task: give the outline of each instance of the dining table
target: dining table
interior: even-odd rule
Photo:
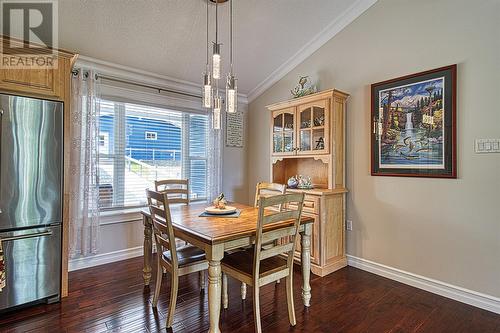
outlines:
[[[200,216],[207,206],[207,202],[171,205],[170,210],[175,237],[187,242],[205,251],[208,267],[208,294],[209,316],[209,333],[220,333],[219,325],[221,302],[221,262],[225,252],[254,244],[256,235],[257,223],[259,208],[238,203],[229,203],[240,211],[240,215],[236,217],[222,216]],[[309,307],[311,298],[310,275],[310,265],[311,261],[310,248],[310,240],[314,219],[303,215],[299,226],[302,280],[302,298],[304,306]],[[149,286],[152,274],[152,259],[153,251],[152,240],[153,230],[151,216],[148,208],[141,212],[144,226],[144,254],[143,277],[145,286]],[[293,221],[289,220],[266,225],[262,231],[271,230],[292,225]],[[272,214],[272,210],[265,213]]]

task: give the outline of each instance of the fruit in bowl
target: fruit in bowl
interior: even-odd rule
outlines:
[[[223,193],[221,193],[213,202],[214,207],[222,210],[226,208],[227,201],[225,198]]]

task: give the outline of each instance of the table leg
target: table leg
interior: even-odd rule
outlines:
[[[303,283],[302,290],[302,295],[304,306],[309,307],[310,305],[311,294],[310,279],[310,270],[311,260],[310,249],[311,243],[310,239],[311,235],[312,224],[306,224],[304,227],[304,231],[301,232],[301,262]]]
[[[208,273],[208,283],[209,281],[208,290],[209,316],[210,325],[209,329],[209,333],[220,333],[219,321],[220,317],[221,297],[221,269],[220,262],[224,253],[222,245],[213,245],[206,249],[206,255],[209,262]]]
[[[143,249],[144,253],[143,256],[144,260],[143,269],[143,277],[145,286],[149,286],[151,280],[152,272],[152,224],[150,218],[143,216],[144,234],[144,242]]]

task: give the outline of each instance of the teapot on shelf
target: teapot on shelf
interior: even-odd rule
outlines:
[[[311,189],[314,187],[312,183],[311,179],[309,176],[298,175],[294,176],[293,176],[288,179],[287,184],[288,188],[295,189],[293,188],[306,189]]]

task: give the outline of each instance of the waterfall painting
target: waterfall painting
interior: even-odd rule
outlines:
[[[430,177],[456,178],[456,129],[455,122],[456,112],[455,108],[456,76],[456,65],[445,67],[406,76],[374,84],[372,86],[372,175]]]

